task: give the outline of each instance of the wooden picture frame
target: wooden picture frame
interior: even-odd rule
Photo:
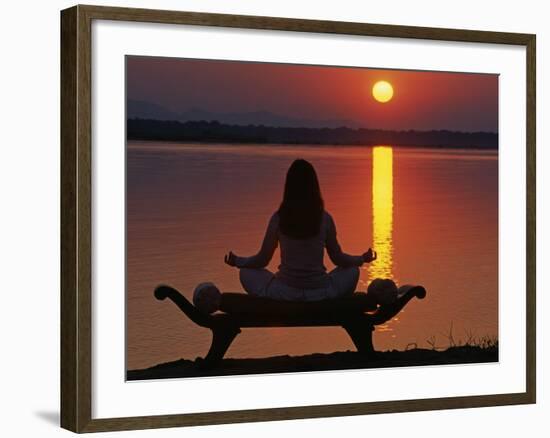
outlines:
[[[76,432],[90,432],[310,418],[357,415],[536,403],[536,342],[535,237],[535,132],[535,86],[536,36],[529,34],[324,21],[283,18],[88,6],[76,6],[61,12],[61,427]],[[301,32],[480,43],[522,46],[526,48],[526,143],[527,169],[526,218],[527,222],[526,251],[526,391],[521,393],[340,404],[213,412],[115,418],[92,418],[92,332],[91,244],[92,160],[91,152],[92,130],[92,94],[91,87],[92,53],[92,20],[106,20]]]

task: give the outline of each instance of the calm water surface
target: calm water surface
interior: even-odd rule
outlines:
[[[437,346],[446,347],[451,324],[455,341],[471,336],[498,336],[498,154],[492,151],[434,150],[420,148],[316,146],[215,145],[129,142],[127,152],[127,361],[129,369],[143,368],[162,362],[205,355],[210,345],[210,331],[195,325],[171,303],[155,301],[152,291],[160,283],[172,284],[190,298],[197,282],[212,281],[223,291],[241,291],[237,270],[222,263],[224,254],[230,250],[239,255],[251,255],[258,250],[269,218],[280,202],[287,168],[296,157],[312,161],[317,170],[327,209],[335,219],[340,243],[346,252],[359,255],[371,246],[378,251],[379,259],[371,265],[363,265],[358,290],[364,290],[373,277],[393,277],[399,284],[418,283],[425,285],[429,294],[424,301],[414,300],[392,321],[376,330],[374,340],[376,349],[403,349],[415,344],[428,349],[427,340],[435,337]],[[244,329],[228,351],[227,357],[258,357],[287,354],[295,355],[355,349],[342,328],[275,328],[270,329]],[[275,270],[280,260],[277,251],[268,268]],[[327,269],[334,268],[326,256]]]

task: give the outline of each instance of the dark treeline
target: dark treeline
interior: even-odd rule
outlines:
[[[373,145],[412,146],[466,148],[498,148],[498,134],[487,132],[475,132],[469,133],[444,130],[422,131],[397,131],[370,129],[354,129],[345,127],[335,128],[304,128],[274,127],[250,125],[246,126],[222,124],[216,121],[191,121],[183,123],[176,121],[164,121],[144,119],[128,119],[127,124],[127,139],[132,140],[151,140],[162,141],[242,143],[343,145]]]

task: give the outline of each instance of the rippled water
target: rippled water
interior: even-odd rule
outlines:
[[[223,264],[223,254],[230,250],[240,255],[252,255],[259,247],[268,219],[280,202],[286,171],[293,159],[301,157],[311,161],[317,169],[327,209],[335,219],[340,243],[346,252],[359,255],[371,246],[378,251],[379,260],[362,269],[359,290],[365,289],[371,278],[392,276],[398,283],[419,283],[426,286],[429,296],[423,301],[414,300],[394,320],[375,331],[374,340],[376,349],[403,349],[412,344],[428,348],[427,340],[435,336],[437,346],[447,346],[451,324],[455,341],[473,336],[498,336],[498,157],[497,152],[414,148],[318,146],[215,145],[129,142],[127,153],[127,360],[129,369],[143,368],[162,362],[205,355],[210,345],[210,332],[193,324],[172,303],[156,301],[151,293],[158,283],[169,283],[190,297],[195,284],[210,280],[226,291],[242,291],[238,279],[238,271]],[[227,357],[257,357],[354,349],[344,330],[337,328],[274,328],[270,329],[244,329],[228,351]],[[276,252],[269,268],[275,270],[280,256]],[[327,257],[326,268],[333,268]]]

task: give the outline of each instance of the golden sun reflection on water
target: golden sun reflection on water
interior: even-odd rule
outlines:
[[[372,149],[372,213],[373,235],[373,249],[377,251],[378,257],[369,267],[369,282],[375,278],[393,278],[393,241],[392,237],[393,229],[393,152],[392,147],[384,146],[377,146]]]

